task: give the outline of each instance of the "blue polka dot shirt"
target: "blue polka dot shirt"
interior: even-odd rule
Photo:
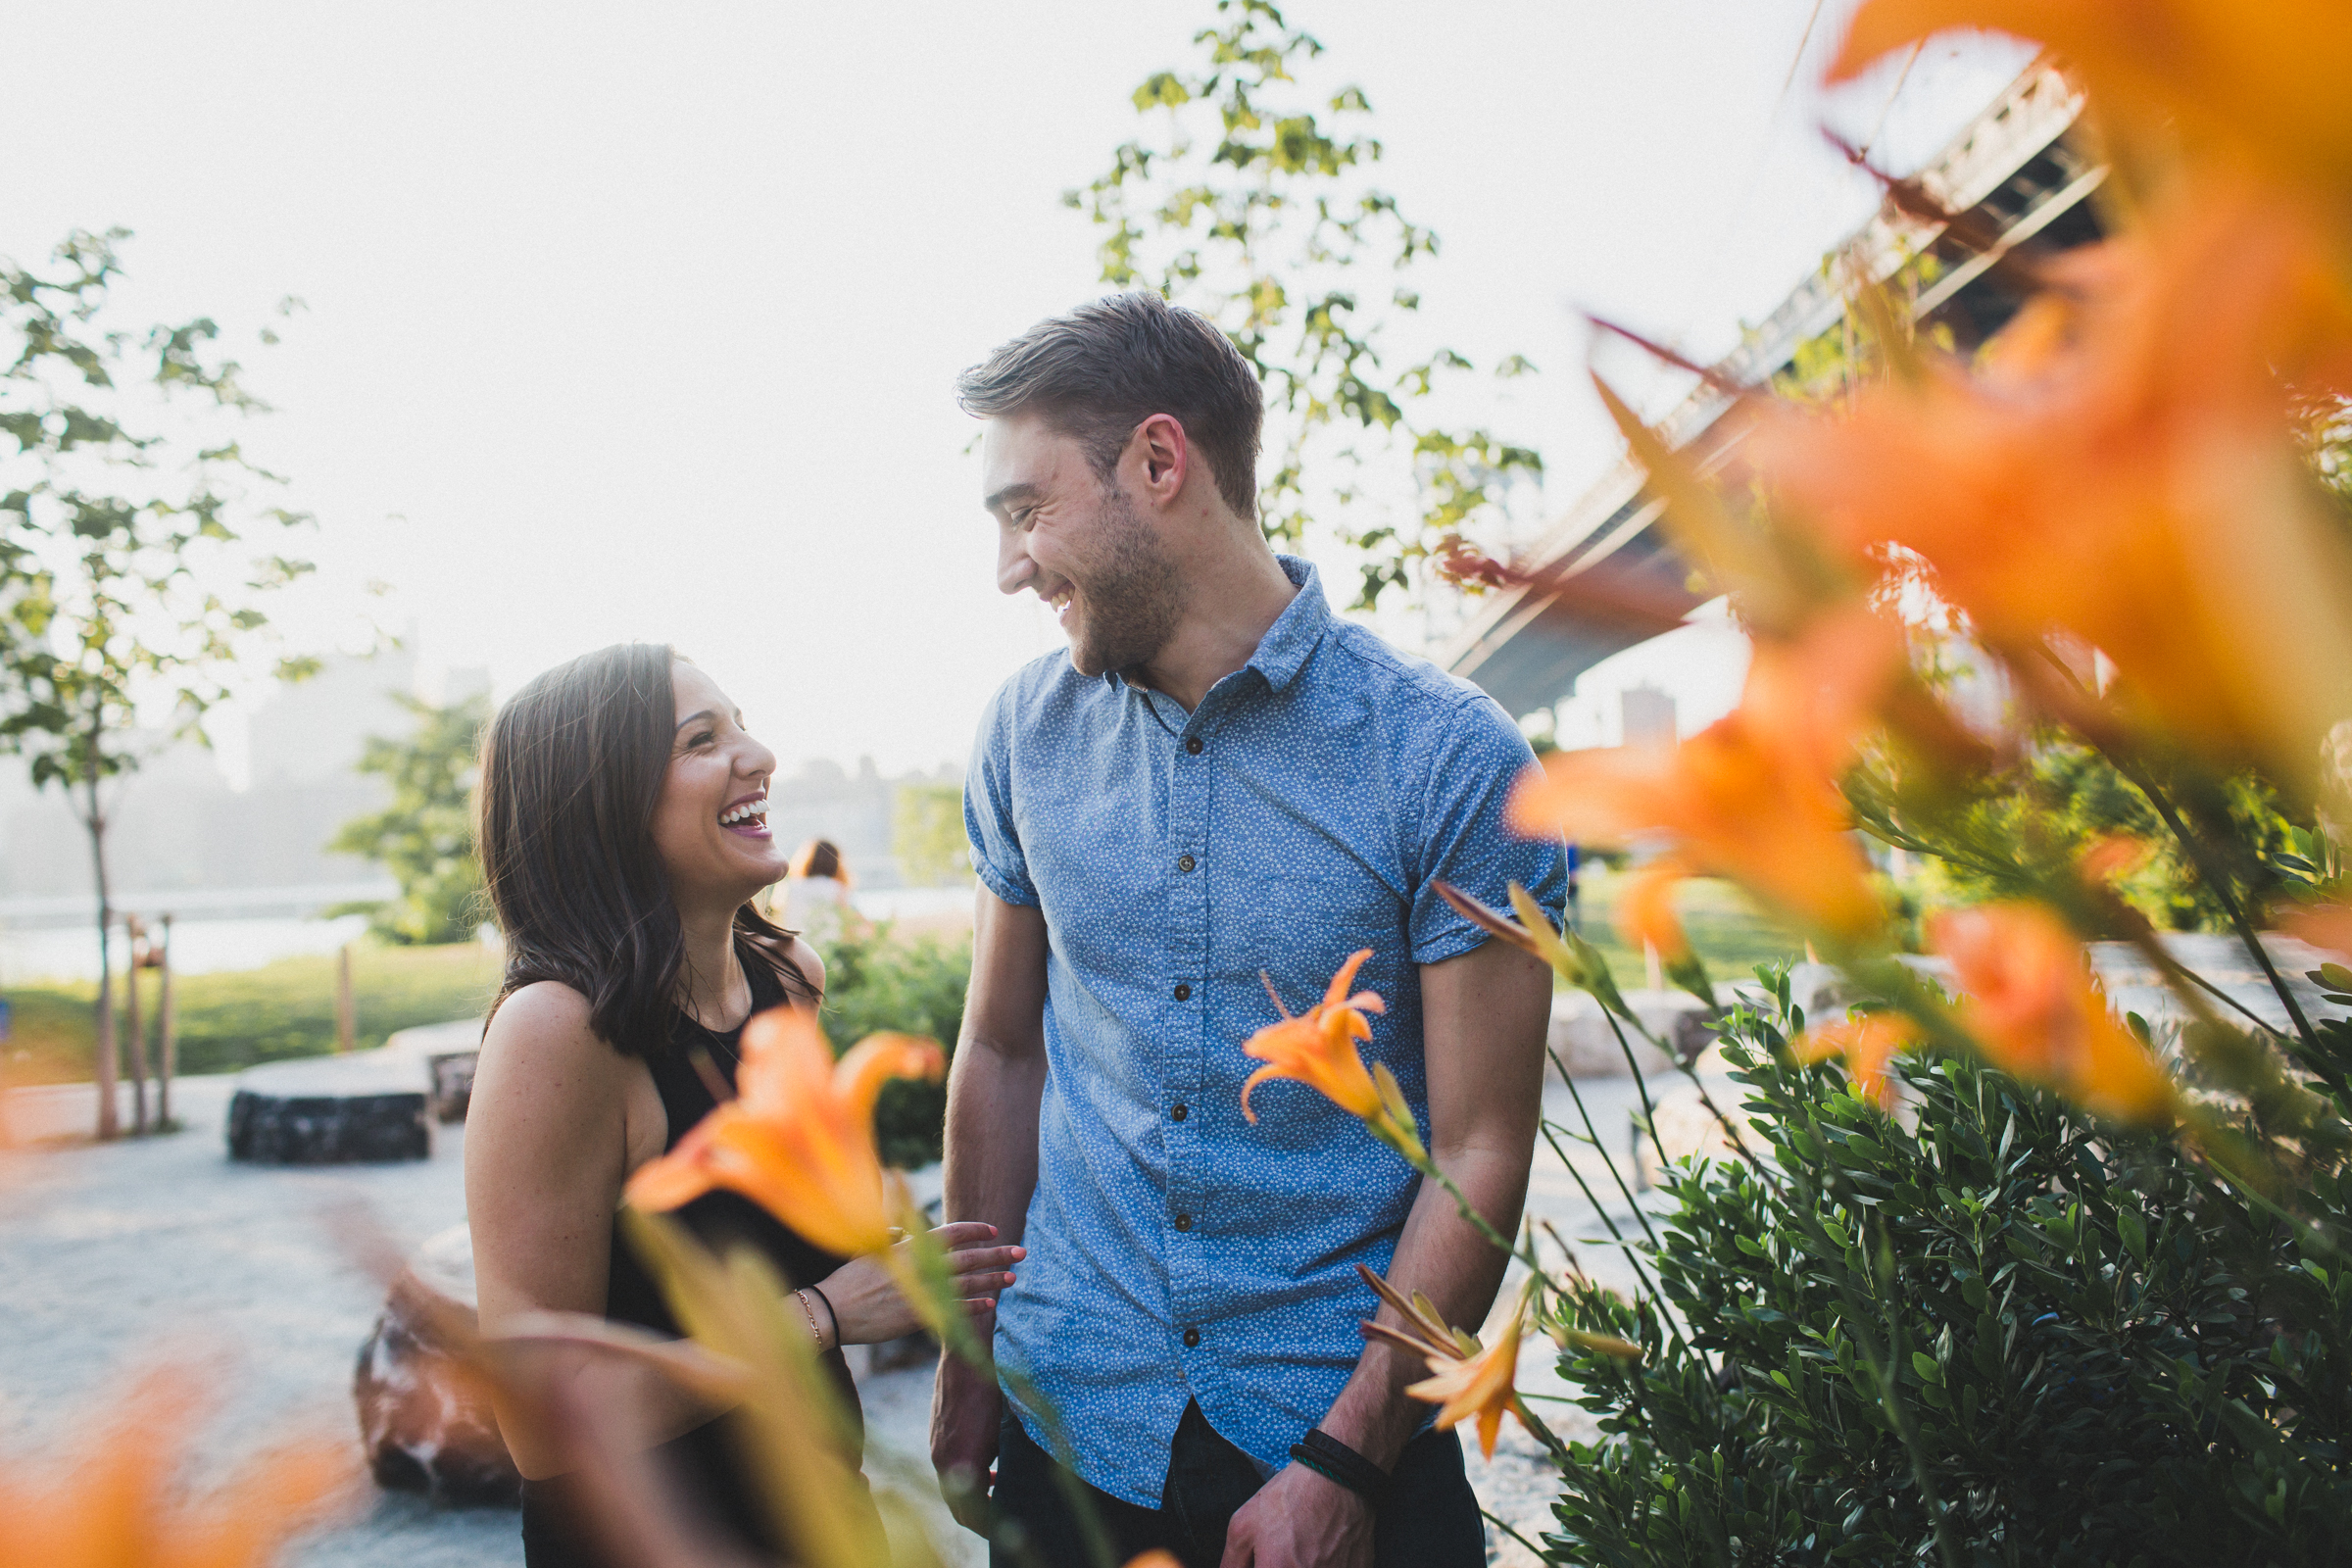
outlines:
[[[1015,1379],[1012,1405],[1035,1440],[1065,1432],[1085,1481],[1131,1503],[1159,1505],[1173,1436],[1188,1400],[1269,1475],[1336,1398],[1363,1349],[1357,1325],[1378,1307],[1353,1266],[1386,1271],[1420,1178],[1406,1163],[1310,1087],[1283,1079],[1259,1085],[1243,1118],[1244,1041],[1278,1018],[1261,971],[1295,1013],[1314,1004],[1348,953],[1373,950],[1355,983],[1387,1000],[1364,1055],[1389,1065],[1429,1136],[1418,968],[1475,949],[1483,936],[1437,896],[1442,878],[1495,906],[1517,879],[1557,918],[1566,887],[1560,846],[1517,839],[1503,825],[1504,798],[1533,756],[1513,723],[1483,692],[1332,615],[1311,564],[1280,557],[1298,591],[1245,667],[1217,682],[1195,711],[1118,676],[1080,677],[1060,651],[1026,665],[991,700],[967,776],[966,816],[977,874],[1001,899],[1042,910],[1050,938],[1039,1173],[1023,1239],[1030,1254],[999,1306],[997,1353]]]

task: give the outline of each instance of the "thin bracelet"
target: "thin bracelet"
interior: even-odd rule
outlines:
[[[802,1305],[815,1345],[820,1353],[826,1350],[823,1334],[817,1323],[814,1312],[808,1299],[808,1291],[803,1290],[794,1293],[796,1298]],[[828,1310],[830,1314],[830,1306],[828,1302]]]
[[[842,1344],[842,1333],[837,1311],[819,1287],[813,1285],[806,1288],[808,1295],[812,1295],[826,1306],[828,1319],[832,1325],[833,1333],[833,1348],[839,1348]]]

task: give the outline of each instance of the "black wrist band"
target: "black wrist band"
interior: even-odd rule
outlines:
[[[1366,1457],[1319,1429],[1311,1429],[1290,1450],[1291,1457],[1329,1479],[1377,1503],[1389,1481],[1388,1474]]]
[[[825,1305],[828,1319],[832,1326],[835,1349],[842,1348],[841,1329],[837,1311],[819,1287],[813,1285],[804,1288]]]

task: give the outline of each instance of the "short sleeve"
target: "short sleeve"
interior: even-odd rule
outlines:
[[[1435,722],[1439,727],[1428,748],[1419,858],[1409,916],[1412,958],[1428,964],[1468,952],[1488,940],[1485,933],[1451,907],[1437,891],[1438,882],[1446,882],[1493,907],[1508,908],[1508,886],[1515,881],[1527,889],[1556,924],[1567,897],[1563,846],[1556,836],[1531,840],[1515,834],[1505,822],[1505,806],[1513,785],[1536,761],[1525,739],[1493,700],[1474,692]]]
[[[991,700],[978,730],[964,790],[964,812],[973,867],[980,880],[1001,899],[1015,906],[1039,907],[1042,901],[1032,884],[1016,827],[1011,789],[1010,683]]]

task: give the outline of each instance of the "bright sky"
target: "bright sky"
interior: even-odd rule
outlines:
[[[249,355],[250,382],[279,408],[251,442],[319,515],[320,583],[282,612],[297,641],[355,646],[368,618],[416,629],[428,666],[489,665],[501,692],[568,656],[622,638],[672,640],[716,675],[783,758],[874,756],[886,770],[962,759],[980,703],[1015,664],[1060,640],[1043,608],[994,592],[992,536],[951,378],[1003,338],[1097,292],[1090,226],[1057,201],[1139,128],[1128,95],[1149,71],[1191,62],[1190,33],[1213,17],[1209,0],[1049,0],[853,7],[748,1],[352,4],[0,0],[0,254],[35,262],[72,226],[134,228],[125,299],[143,318],[211,313],[245,343],[284,294],[307,301],[281,347]],[[1906,167],[1930,153],[2023,62],[2015,46],[1929,50],[1894,96],[1892,69],[1825,102],[1812,82],[1852,0],[1826,0],[1788,96],[1782,96],[1813,0],[1474,0],[1440,10],[1407,0],[1298,0],[1289,17],[1324,39],[1333,75],[1364,86],[1389,152],[1382,180],[1446,248],[1416,272],[1429,330],[1485,363],[1523,352],[1544,374],[1479,391],[1473,414],[1546,454],[1548,510],[1563,509],[1614,452],[1586,381],[1585,309],[1715,352],[1770,308],[1873,203],[1818,139],[1825,116]],[[1648,661],[1693,718],[1728,689],[1722,636]]]

